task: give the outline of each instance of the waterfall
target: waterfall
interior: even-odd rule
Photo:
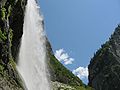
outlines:
[[[26,8],[25,17],[24,19],[23,34],[21,42],[21,45],[19,54],[19,58],[17,68],[23,79],[27,88],[27,90],[50,90],[46,72],[46,47],[45,42],[46,44],[45,34],[43,28],[43,20],[42,16],[41,16],[39,11],[39,7],[36,2],[36,0],[28,0]]]

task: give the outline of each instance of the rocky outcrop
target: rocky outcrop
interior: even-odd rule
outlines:
[[[93,87],[96,90],[119,90],[120,88],[120,27],[118,24],[118,26],[115,30],[115,31],[109,40],[109,41],[102,45],[100,49],[99,49],[91,60],[88,69],[89,67],[89,85]]]
[[[22,33],[24,13],[25,3],[26,5],[26,0],[0,0],[0,90],[23,90],[24,88],[23,84],[18,73],[16,69],[15,60],[16,54],[18,51],[20,40]]]
[[[93,90],[89,87],[78,86],[74,87],[67,84],[61,83],[56,81],[54,82],[50,82],[53,84],[50,86],[54,86],[52,87],[53,89],[51,90]]]
[[[55,81],[56,82],[51,82],[53,87],[53,90],[77,90],[75,88],[70,86],[66,84],[65,84]]]

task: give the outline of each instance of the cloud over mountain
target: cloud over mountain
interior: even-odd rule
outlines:
[[[55,56],[59,61],[64,63],[65,65],[72,64],[74,60],[74,58],[69,58],[71,57],[67,54],[69,53],[66,53],[64,49],[60,49],[55,51]]]
[[[88,68],[86,67],[78,67],[77,69],[73,70],[73,74],[74,74],[80,78],[81,79],[87,79],[88,77]]]

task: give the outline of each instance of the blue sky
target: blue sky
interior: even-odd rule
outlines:
[[[86,67],[89,63],[95,51],[107,40],[113,32],[115,28],[120,22],[120,1],[118,0],[39,0],[42,13],[44,15],[45,23],[45,27],[47,35],[50,41],[53,48],[53,51],[56,52],[56,50],[63,49],[64,49],[64,53],[67,53],[69,58],[73,58],[74,60],[72,63],[72,64],[65,65],[66,67],[72,71],[80,67]],[[86,82],[85,79],[84,82]]]

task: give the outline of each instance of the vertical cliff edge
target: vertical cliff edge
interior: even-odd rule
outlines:
[[[0,90],[24,90],[24,87],[20,77],[16,69],[15,59],[16,55],[16,53],[18,53],[19,44],[20,42],[20,38],[22,35],[23,22],[25,6],[26,4],[26,0],[1,0],[0,3]]]
[[[110,39],[106,43],[102,45],[100,49],[96,52],[94,56],[91,60],[88,69],[89,67],[89,85],[93,87],[96,90],[119,90],[120,88],[120,26],[119,24],[117,28],[116,28],[114,33],[112,34]]]

